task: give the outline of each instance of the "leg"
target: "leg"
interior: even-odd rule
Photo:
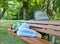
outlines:
[[[36,32],[36,37],[42,38],[42,35],[40,33]]]
[[[50,38],[49,34],[47,34],[48,38],[48,40],[49,42]]]

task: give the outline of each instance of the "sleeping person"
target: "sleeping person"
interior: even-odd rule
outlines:
[[[10,29],[8,30],[12,30],[12,31],[17,33],[18,36],[23,36],[32,37],[36,37],[36,36],[40,38],[42,37],[42,35],[34,30],[30,29],[30,28],[29,24],[25,23],[22,23],[22,25],[18,25],[20,24],[17,22],[15,24],[11,25]]]

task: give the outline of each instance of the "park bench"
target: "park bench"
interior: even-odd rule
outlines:
[[[53,35],[52,40],[52,42],[51,42],[47,40],[36,37],[35,38],[27,37],[17,36],[17,35],[16,33],[10,32],[14,35],[15,35],[19,38],[25,41],[29,44],[55,44],[55,40],[56,38],[54,37],[59,36],[60,36],[59,32],[60,34],[59,29],[60,31],[60,22],[56,21],[28,21],[22,20],[22,23],[25,22],[29,24],[31,29],[36,30],[38,32],[47,33],[45,34]]]
[[[52,35],[52,44],[55,44],[56,40],[56,36],[60,36],[60,21],[28,21],[24,20],[26,21],[22,20],[22,22],[25,22],[29,24],[30,25],[30,29],[31,27],[32,29],[37,31],[38,32],[46,33],[47,34]]]

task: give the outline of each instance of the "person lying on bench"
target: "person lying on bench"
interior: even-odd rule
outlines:
[[[29,24],[25,23],[22,23],[22,25],[20,27],[18,22],[15,23],[15,24],[11,25],[11,28],[10,26],[9,30],[13,30],[12,31],[17,33],[18,36],[23,36],[32,37],[36,37],[36,36],[40,38],[43,36],[39,33],[38,33],[34,30],[30,29],[30,28]]]

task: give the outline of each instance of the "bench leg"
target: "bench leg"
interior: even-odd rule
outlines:
[[[48,41],[50,41],[50,37],[48,33],[47,37],[48,35]]]
[[[56,44],[56,37],[54,36],[52,36],[52,43],[55,44]]]

